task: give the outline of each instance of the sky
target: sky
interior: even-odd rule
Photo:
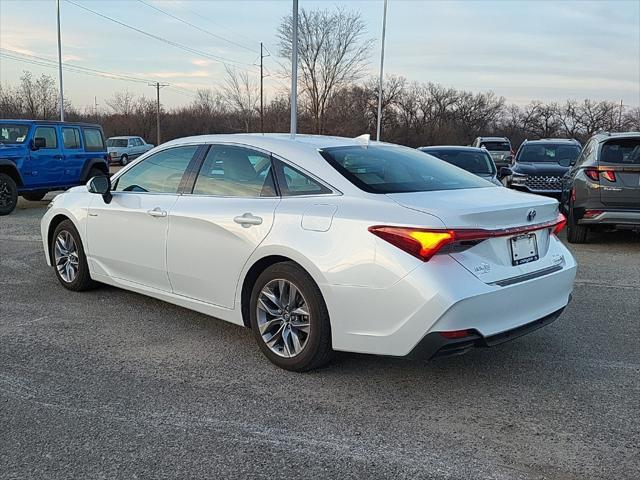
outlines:
[[[544,0],[452,1],[389,0],[385,52],[385,73],[406,77],[408,81],[431,82],[476,92],[490,90],[521,106],[533,100],[552,101],[587,98],[622,102],[627,106],[640,106],[640,0],[577,1]],[[64,73],[64,96],[81,109],[98,103],[98,109],[107,110],[107,102],[115,92],[124,90],[154,98],[156,92],[146,81],[171,84],[161,90],[162,103],[169,108],[190,103],[197,88],[218,88],[224,83],[225,63],[259,78],[260,41],[271,55],[265,58],[265,89],[267,100],[289,85],[290,79],[280,74],[283,59],[278,56],[277,28],[283,16],[291,12],[292,0],[142,0],[60,0],[63,61],[70,66]],[[0,83],[15,86],[24,70],[56,76],[57,49],[55,0],[0,0]],[[383,0],[321,1],[299,0],[300,9],[341,8],[360,13],[367,27],[367,37],[375,39],[368,68],[371,75],[378,75]],[[181,46],[186,50],[141,33],[90,12],[81,6]],[[134,77],[127,80],[106,78],[96,71]],[[71,70],[72,66],[95,70],[92,75]],[[170,15],[192,24],[186,25]]]

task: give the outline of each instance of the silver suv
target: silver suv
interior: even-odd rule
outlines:
[[[598,228],[631,229],[640,231],[640,131],[626,133],[598,133],[589,140],[572,166],[563,179],[561,204],[567,216],[567,236],[570,243],[586,243],[589,230]]]
[[[479,148],[484,148],[489,152],[499,170],[501,167],[505,167],[509,165],[514,154],[509,138],[503,137],[477,137],[471,146]]]
[[[117,136],[115,137],[110,137],[106,143],[109,155],[110,163],[118,163],[123,166],[133,159],[152,149],[155,145],[146,143],[140,136]]]

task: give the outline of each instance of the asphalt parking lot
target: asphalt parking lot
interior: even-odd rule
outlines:
[[[62,288],[44,261],[38,225],[47,202],[28,203],[21,199],[17,212],[0,219],[0,478],[384,478],[474,479],[640,479],[640,234],[622,233],[600,235],[587,245],[571,247],[580,265],[572,303],[556,323],[512,343],[430,363],[341,353],[329,367],[304,375],[280,370],[263,358],[248,330],[143,296],[107,287],[78,295]]]

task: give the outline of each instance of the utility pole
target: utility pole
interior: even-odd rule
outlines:
[[[381,129],[382,106],[383,86],[383,76],[384,58],[385,38],[386,28],[387,6],[387,0],[384,0],[383,17],[381,48],[380,71],[378,101],[377,123],[376,138],[377,141],[380,141]]]
[[[291,134],[291,139],[295,139],[297,127],[297,79],[298,45],[298,0],[293,0],[292,24],[292,67],[291,90],[291,119],[290,123],[291,129],[290,136]]]
[[[161,141],[160,122],[160,88],[167,86],[169,84],[162,84],[158,82],[147,84],[156,88],[157,92],[157,117],[156,121],[157,127],[157,141],[156,146],[160,145]]]
[[[619,131],[622,131],[622,123],[623,107],[623,101],[621,98],[620,104],[619,117],[619,121],[618,125]]]
[[[63,84],[62,62],[61,43],[60,13],[60,0],[57,0],[56,4],[57,8],[57,33],[58,61],[59,77],[60,103],[59,107],[60,113],[60,120],[64,122],[64,107]]]
[[[263,44],[261,41],[260,46],[260,129],[261,133],[264,133],[264,126],[263,95],[263,81],[264,77],[263,68],[263,57],[264,59],[263,50]]]
[[[98,107],[97,96],[94,96],[94,115],[97,119],[98,113]]]

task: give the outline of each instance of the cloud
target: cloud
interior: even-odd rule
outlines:
[[[205,67],[211,65],[213,62],[211,60],[201,59],[193,59],[192,61],[191,59],[191,64],[201,67]]]
[[[139,74],[151,77],[170,79],[171,78],[205,78],[211,76],[208,72],[199,70],[201,71],[193,71],[189,72],[179,71],[150,72]]]

